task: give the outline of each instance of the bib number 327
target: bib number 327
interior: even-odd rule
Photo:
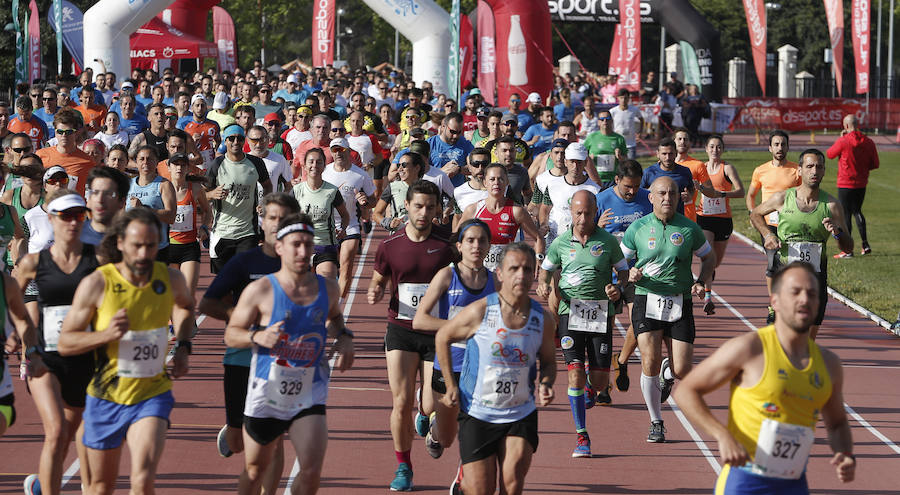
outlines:
[[[804,426],[778,422],[767,418],[761,425],[754,460],[754,470],[765,476],[786,479],[798,479],[804,471],[814,439],[813,429]]]

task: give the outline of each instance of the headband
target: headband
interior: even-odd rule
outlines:
[[[314,230],[313,226],[307,223],[295,223],[286,226],[278,230],[276,236],[276,240],[281,240],[287,235],[296,232],[305,232],[314,235]]]
[[[458,239],[461,241],[466,230],[471,227],[475,226],[483,228],[487,233],[490,238],[490,228],[487,223],[479,219],[474,219],[476,220],[464,226],[458,233]]]

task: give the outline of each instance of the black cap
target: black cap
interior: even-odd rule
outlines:
[[[180,152],[176,152],[169,157],[168,162],[170,163],[174,163],[179,161],[183,161],[189,164],[189,158],[187,154]]]

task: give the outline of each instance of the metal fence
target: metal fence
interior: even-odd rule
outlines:
[[[807,86],[803,94],[798,90],[795,97],[808,97],[812,98],[825,97],[838,97],[834,78],[831,74],[819,73],[807,82]],[[886,76],[879,78],[871,78],[870,84],[869,98],[900,98],[900,77],[895,76],[892,81]],[[745,73],[744,88],[743,94],[737,95],[741,97],[759,97],[764,96],[752,67],[748,64],[748,69]],[[865,94],[857,95],[855,75],[851,72],[845,76],[842,82],[842,96],[850,98],[865,98]],[[777,73],[773,70],[768,70],[766,76],[766,97],[777,97],[779,93],[779,87]],[[723,83],[722,95],[727,95],[729,82],[726,77]],[[797,85],[796,80],[791,83]]]

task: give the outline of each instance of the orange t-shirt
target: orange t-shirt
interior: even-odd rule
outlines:
[[[294,158],[292,163],[293,177],[296,178],[300,175],[302,175],[302,180],[306,182],[306,172],[303,168],[306,153],[313,148],[320,148],[324,151],[326,165],[333,162],[333,157],[329,146],[330,140],[323,146],[311,139],[301,142],[293,152],[293,156]]]
[[[195,143],[203,158],[205,164],[211,162],[215,157],[216,141],[216,137],[219,133],[219,128],[218,124],[211,120],[205,118],[203,122],[197,122],[192,119],[185,126],[183,130],[192,137],[196,134],[200,135],[199,139],[195,139]]]
[[[99,105],[88,105],[90,106],[81,105],[74,108],[82,115],[84,125],[92,127],[93,130],[99,130],[104,123],[104,120],[108,110],[104,107]]]
[[[703,183],[710,179],[706,169],[705,163],[688,155],[685,160],[677,163],[690,169],[694,180],[702,184]],[[690,200],[684,204],[684,215],[691,220],[696,222],[696,199],[698,192],[695,188],[690,199]]]
[[[730,205],[729,198],[710,198],[701,194],[699,203],[696,207],[696,215],[701,216],[727,218],[731,218],[732,214]],[[720,164],[718,171],[712,175],[708,175],[714,188],[718,191],[730,191],[734,188],[724,171],[724,164]]]
[[[798,163],[788,161],[782,166],[774,166],[771,160],[759,166],[753,171],[751,181],[751,187],[761,191],[761,202],[765,201],[773,194],[790,188],[800,186],[801,180],[798,171]],[[778,212],[776,211],[767,216],[766,220],[769,225],[774,226],[778,226]]]
[[[32,142],[32,146],[34,150],[38,150],[48,138],[40,124],[42,121],[37,117],[32,115],[31,119],[26,121],[17,116],[10,119],[6,127],[10,133],[23,133],[28,135]]]
[[[85,183],[89,172],[94,167],[94,163],[90,156],[76,148],[71,154],[64,154],[59,152],[56,146],[39,149],[36,153],[41,159],[46,169],[56,165],[62,166],[66,171],[70,178],[69,189],[73,189],[83,196],[85,188]]]

